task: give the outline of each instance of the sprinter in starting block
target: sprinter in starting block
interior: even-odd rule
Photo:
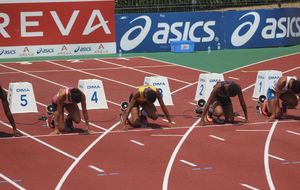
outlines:
[[[0,96],[2,103],[3,109],[7,118],[9,121],[13,129],[13,135],[17,137],[22,136],[22,134],[17,130],[15,122],[12,114],[10,110],[6,92],[2,89],[1,82],[0,83]]]
[[[196,113],[198,117],[202,117],[203,111],[204,111],[204,107],[206,103],[207,102],[203,99],[199,99],[197,103],[197,108],[195,109],[195,113]],[[204,118],[207,122],[212,122],[213,120],[213,111],[212,107],[213,109],[212,105],[209,110],[208,111],[208,112]]]
[[[205,123],[210,121],[206,118],[211,118],[214,123],[219,124],[223,124],[228,122],[233,123],[235,114],[234,115],[232,103],[230,98],[233,97],[238,96],[239,100],[245,116],[245,122],[248,122],[247,108],[246,105],[241,88],[238,84],[232,81],[220,81],[215,84],[215,85],[203,109],[203,112],[201,116],[201,120],[200,125],[205,125]],[[224,120],[221,119],[221,116],[224,116]]]
[[[129,98],[129,103],[127,107],[121,114],[121,121],[124,127],[122,128],[127,129],[129,124],[133,127],[145,127],[146,124],[147,126],[147,118],[152,118],[150,119],[156,120],[159,116],[155,107],[154,103],[157,99],[161,107],[161,108],[169,123],[169,127],[172,127],[172,123],[171,118],[167,109],[164,103],[160,93],[157,88],[151,85],[147,85],[145,86],[141,86],[137,88],[134,92],[132,92]],[[132,118],[128,118],[130,113]]]
[[[49,126],[53,126],[55,130],[50,134],[59,134],[62,132],[70,132],[74,129],[73,124],[73,122],[78,123],[80,123],[81,119],[80,112],[79,108],[77,104],[81,103],[82,108],[82,112],[85,122],[86,127],[85,131],[89,134],[89,122],[88,113],[86,107],[86,100],[85,96],[83,92],[77,88],[63,88],[59,90],[59,91],[52,99],[52,104],[51,106],[47,106],[47,112],[48,112],[50,116],[52,112],[54,117],[53,119],[54,121],[53,123],[50,119],[49,124]],[[64,109],[66,109],[69,113],[65,121],[64,118]]]
[[[269,111],[270,118],[269,119],[270,122],[274,121],[276,118],[280,119],[287,110],[288,107],[293,108],[297,106],[299,101],[300,91],[300,81],[299,79],[298,81],[296,77],[285,76],[281,76],[278,80],[274,85],[270,86],[268,90],[267,91],[267,104],[266,106]],[[281,105],[280,107],[280,103],[281,101]]]
[[[260,95],[257,101],[256,108],[259,114],[266,116],[270,117],[269,116],[271,115],[268,109],[268,101],[266,96],[264,95]]]

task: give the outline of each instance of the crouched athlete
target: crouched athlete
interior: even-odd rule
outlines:
[[[146,86],[141,86],[137,88],[134,92],[132,92],[129,98],[129,104],[128,109],[124,111],[123,115],[120,117],[124,118],[122,119],[124,127],[122,128],[127,129],[128,127],[128,123],[125,121],[129,121],[129,123],[133,127],[141,127],[143,122],[143,116],[145,117],[146,116],[154,120],[158,120],[158,114],[155,106],[154,103],[157,99],[160,105],[162,110],[166,117],[169,123],[169,127],[173,126],[172,125],[172,122],[168,111],[164,103],[161,95],[158,89],[155,87],[151,85],[144,85]],[[140,107],[141,107],[143,111],[141,112],[145,112],[145,114],[141,115]],[[129,114],[131,114],[131,118],[130,119],[128,118]]]
[[[205,125],[205,122],[207,122],[207,116],[209,111],[210,113],[210,117],[213,118],[214,116],[214,121],[218,124],[222,124],[228,122],[233,123],[234,121],[234,115],[232,103],[230,98],[233,97],[238,96],[239,100],[245,116],[245,122],[248,122],[247,108],[246,106],[241,88],[238,84],[232,81],[221,81],[216,83],[204,107],[201,119],[200,125]],[[220,117],[223,116],[225,120],[221,120]]]
[[[278,79],[279,80],[272,85],[271,85],[267,91],[267,97],[266,101],[267,105],[265,106],[267,110],[262,110],[266,112],[266,115],[270,116],[269,121],[273,121],[277,118],[278,119],[282,118],[283,114],[287,111],[287,107],[295,107],[298,105],[300,92],[300,81],[295,77],[287,76],[283,76]]]
[[[86,98],[83,92],[81,91],[77,88],[61,88],[58,92],[52,99],[52,105],[54,113],[54,124],[55,130],[50,134],[59,134],[62,132],[68,132],[72,131],[73,127],[73,125],[72,127],[73,121],[78,124],[81,120],[80,112],[79,108],[77,104],[81,103],[82,108],[82,112],[85,122],[86,128],[86,132],[89,132],[89,122],[88,113],[86,107]],[[66,120],[64,120],[64,109],[66,109],[69,113]]]

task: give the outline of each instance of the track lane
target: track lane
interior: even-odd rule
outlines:
[[[71,181],[67,181],[66,185],[67,184],[69,184]],[[82,165],[86,165],[84,163],[80,163],[79,165],[84,164]],[[162,150],[163,148],[162,147],[158,150]],[[154,159],[149,159],[152,161],[154,161]],[[181,93],[179,93],[177,94],[176,92],[176,96],[179,94]],[[159,151],[157,150],[153,151],[155,152]],[[70,177],[71,177],[70,180],[72,178],[72,174]],[[133,187],[135,184],[132,184]],[[167,131],[169,130],[165,130],[163,131]],[[180,100],[180,99],[181,98],[177,99]],[[151,173],[148,174],[151,175]],[[75,174],[74,174],[75,176],[77,175]],[[185,91],[188,92],[190,91]],[[189,95],[191,96],[190,93]],[[102,140],[101,143],[102,145]],[[161,152],[162,153],[165,151]],[[76,171],[75,173],[77,173]],[[197,77],[198,77],[198,76],[197,75]],[[180,96],[181,95],[179,95],[179,96]],[[191,107],[192,107],[192,106],[191,105]],[[177,140],[178,142],[178,139]],[[88,157],[89,157],[89,156],[88,155]],[[109,157],[109,156],[108,155],[108,157]],[[76,169],[75,168],[75,170],[76,170]],[[149,172],[150,172],[150,171],[149,170]],[[71,182],[71,184],[72,184],[72,183]],[[153,185],[154,185],[154,184],[153,183]],[[155,184],[155,186],[156,186],[156,185]],[[68,182],[69,182],[69,183],[68,183]]]

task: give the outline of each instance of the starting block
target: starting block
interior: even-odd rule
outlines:
[[[144,85],[152,85],[156,87],[160,92],[162,96],[163,102],[164,100],[165,105],[173,105],[173,103],[172,99],[169,85],[167,77],[161,76],[152,76],[150,77],[145,77],[144,81]],[[158,106],[159,104],[157,100],[156,99],[155,106]]]
[[[197,100],[203,99],[205,103],[207,101],[214,86],[218,81],[224,81],[224,77],[223,74],[213,73],[203,73],[199,75],[198,85],[196,91],[195,100],[199,101]]]
[[[129,104],[130,103],[125,101],[121,103],[121,111],[123,111],[123,112],[128,109],[129,105]]]
[[[85,94],[86,98],[86,102],[87,110],[96,109],[108,109],[108,107],[103,85],[102,81],[97,79],[81,79],[78,84],[78,88]],[[82,109],[81,106],[81,104],[79,104],[80,109]]]
[[[13,83],[9,83],[8,98],[9,106],[12,113],[23,113],[38,112],[36,104],[36,102],[33,90],[32,84],[28,82],[17,82]]]
[[[258,98],[262,95],[267,96],[267,91],[270,86],[275,84],[280,77],[282,76],[282,72],[281,71],[273,70],[263,70],[258,72],[256,80],[253,94],[253,98]]]

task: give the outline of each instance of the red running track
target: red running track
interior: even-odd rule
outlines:
[[[255,103],[252,99],[253,87],[256,76],[256,72],[241,72],[241,70],[254,71],[269,69],[281,70],[287,75],[299,75],[299,66],[300,54],[295,54],[255,64],[224,73],[226,79],[237,78],[243,89],[248,109],[250,123],[241,125],[209,126],[201,127],[197,126],[199,119],[195,117],[174,116],[175,128],[171,129],[165,128],[166,123],[161,120],[153,123],[160,124],[159,128],[138,129],[126,131],[120,131],[117,115],[119,111],[119,103],[128,98],[128,94],[137,86],[142,84],[145,76],[158,75],[168,76],[169,80],[174,106],[168,106],[169,111],[174,115],[180,115],[193,116],[194,105],[190,104],[194,99],[198,77],[201,71],[141,57],[136,57],[125,59],[105,59],[83,60],[79,62],[61,61],[36,62],[29,65],[23,65],[16,63],[0,64],[1,83],[4,87],[8,87],[9,82],[24,81],[31,82],[33,85],[39,113],[15,114],[15,120],[19,123],[17,127],[27,135],[21,138],[10,138],[11,130],[7,124],[3,112],[0,113],[1,132],[0,145],[2,152],[0,159],[0,189],[69,189],[121,189],[125,190],[138,189],[148,190],[159,189],[270,189],[300,189],[297,177],[300,173],[300,128],[298,120],[283,120],[276,123],[267,123],[265,118],[258,115],[255,109]],[[68,134],[56,136],[48,136],[51,130],[43,126],[42,122],[33,124],[40,115],[44,114],[45,107],[59,88],[66,86],[77,86],[78,79],[97,78],[103,81],[109,109],[105,110],[89,110],[90,119],[93,124],[92,128],[97,134],[89,135]],[[243,116],[237,99],[233,98],[233,103],[236,110]],[[296,116],[300,114],[299,110],[291,110],[290,114]],[[81,128],[82,124],[75,126]]]

